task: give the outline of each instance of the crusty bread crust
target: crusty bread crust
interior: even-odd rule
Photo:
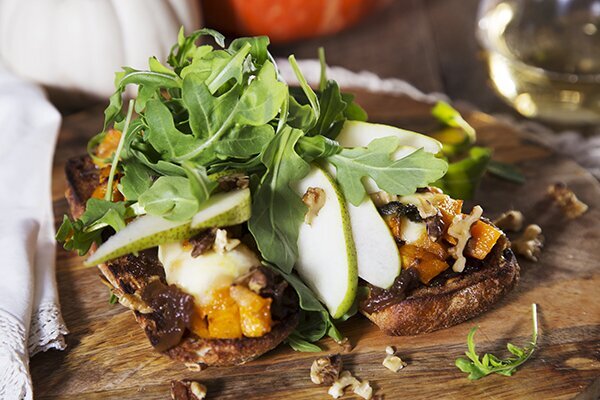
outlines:
[[[164,352],[172,358],[176,360],[188,363],[196,363],[204,366],[229,366],[242,364],[256,358],[280,344],[297,326],[299,318],[299,311],[272,326],[271,332],[258,338],[224,339],[202,339],[192,333],[185,335],[180,343]],[[98,266],[102,274],[113,287],[126,294],[133,294],[150,280],[157,276],[164,281],[164,272],[158,261],[155,252],[147,251],[140,253],[139,257],[129,255]],[[73,218],[78,218],[85,210],[85,204],[92,194],[98,182],[98,172],[88,156],[84,156],[69,160],[66,165],[67,189],[65,195]],[[154,323],[154,313],[144,314],[134,310],[135,318],[144,330]]]
[[[519,278],[520,268],[506,238],[502,237],[497,244],[481,269],[460,275],[450,279],[440,286],[421,286],[409,293],[408,297],[399,302],[372,313],[360,311],[388,335],[405,336],[429,332],[454,326],[487,311],[515,286]]]

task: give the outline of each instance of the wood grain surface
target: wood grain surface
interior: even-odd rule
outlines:
[[[531,263],[521,260],[522,276],[520,283],[495,309],[475,319],[449,329],[413,337],[387,337],[361,316],[340,326],[354,346],[352,351],[343,353],[344,365],[359,378],[369,380],[377,393],[388,399],[448,398],[543,399],[597,398],[600,393],[600,305],[598,299],[600,252],[600,184],[581,167],[525,140],[515,129],[479,112],[469,112],[468,118],[478,131],[482,143],[492,146],[498,159],[519,164],[527,177],[527,184],[521,186],[486,176],[473,204],[482,204],[489,217],[513,207],[524,212],[528,223],[539,223],[543,228],[547,243],[539,263]],[[208,386],[209,399],[327,399],[327,388],[314,385],[309,378],[309,368],[316,353],[297,353],[283,345],[258,360],[239,367],[215,368],[194,372],[154,351],[129,311],[119,305],[108,305],[108,291],[101,283],[96,269],[83,267],[81,258],[59,249],[57,259],[57,276],[64,318],[70,330],[65,351],[52,351],[34,356],[30,364],[37,399],[168,399],[171,379],[197,379]],[[531,334],[530,306],[533,301],[539,304],[541,334],[538,351],[513,377],[491,376],[471,383],[454,365],[454,360],[466,351],[466,335],[473,325],[481,326],[476,336],[480,351],[504,355],[507,340],[522,346]],[[53,193],[57,224],[67,208],[63,195],[65,187],[63,170],[66,159],[84,153],[86,141],[101,128],[102,110],[97,108],[69,116],[64,121],[55,158]],[[432,126],[428,105],[405,98],[358,92],[358,100],[369,111],[371,120],[392,123],[405,127],[427,130]],[[556,181],[566,182],[591,208],[584,217],[569,222],[545,198],[546,187]],[[396,374],[381,366],[387,344],[395,346],[409,365]],[[328,339],[321,343],[327,352],[343,352],[342,348]]]

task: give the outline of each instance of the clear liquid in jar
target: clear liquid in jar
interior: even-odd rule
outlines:
[[[483,15],[479,22],[479,39],[486,48],[490,77],[498,93],[523,115],[561,123],[591,124],[600,122],[600,1],[513,1],[498,2]]]

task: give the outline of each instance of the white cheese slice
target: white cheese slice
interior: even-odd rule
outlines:
[[[176,285],[185,292],[193,296],[197,304],[202,305],[210,301],[210,292],[215,289],[231,285],[235,279],[249,272],[252,267],[261,264],[255,253],[243,244],[239,244],[233,249],[220,253],[210,250],[197,257],[192,257],[190,248],[178,242],[159,246],[158,256],[165,270],[167,282]]]

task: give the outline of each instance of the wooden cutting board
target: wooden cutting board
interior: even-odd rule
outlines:
[[[343,353],[344,366],[361,380],[369,380],[376,391],[387,399],[445,398],[542,399],[598,398],[600,394],[600,227],[600,183],[573,161],[554,154],[529,142],[515,129],[482,113],[468,112],[468,119],[478,131],[481,143],[494,147],[496,159],[518,164],[527,177],[527,184],[518,185],[486,176],[474,203],[482,204],[488,216],[493,217],[510,208],[522,210],[528,222],[542,225],[546,239],[546,247],[538,264],[521,260],[521,284],[493,310],[477,318],[449,329],[413,337],[387,337],[361,316],[339,326],[354,346],[352,351]],[[65,351],[52,351],[37,355],[31,360],[31,370],[37,399],[168,399],[171,379],[196,379],[207,385],[209,399],[328,399],[327,388],[314,385],[309,378],[310,364],[320,354],[295,352],[285,345],[246,365],[229,368],[213,368],[196,373],[154,351],[129,311],[119,305],[108,305],[108,290],[100,282],[97,269],[83,267],[80,258],[59,248],[57,258],[57,277],[64,318],[70,331]],[[504,355],[507,341],[523,346],[531,334],[531,305],[534,301],[539,304],[541,337],[538,351],[513,377],[490,376],[478,381],[470,381],[454,365],[454,360],[466,351],[466,335],[473,325],[481,326],[476,338],[480,351]],[[95,108],[66,118],[60,134],[53,174],[54,207],[57,224],[66,212],[64,166],[67,159],[84,153],[86,141],[102,127],[102,109]],[[369,93],[357,93],[359,102],[369,111],[370,119],[409,128],[427,130],[433,126],[429,113],[430,106],[407,98]],[[581,218],[569,222],[545,197],[546,186],[557,181],[566,182],[591,209]],[[396,374],[381,366],[387,344],[395,346],[409,365]],[[328,353],[344,351],[329,339],[321,343]]]

